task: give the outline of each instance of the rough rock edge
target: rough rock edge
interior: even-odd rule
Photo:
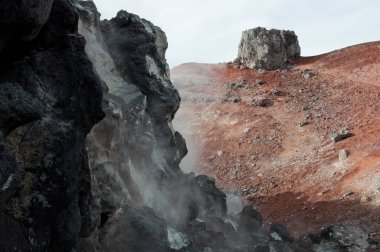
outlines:
[[[77,248],[78,236],[89,236],[97,225],[97,216],[86,216],[93,204],[90,175],[85,148],[85,140],[93,125],[104,117],[101,107],[102,97],[101,85],[84,50],[85,41],[77,32],[78,15],[68,0],[43,1],[37,0],[25,1],[2,1],[0,9],[3,18],[0,22],[1,31],[0,38],[0,112],[0,127],[1,189],[0,220],[1,226],[0,233],[2,238],[0,244],[0,251],[71,251]]]

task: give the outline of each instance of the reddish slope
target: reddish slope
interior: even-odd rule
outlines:
[[[190,146],[190,159],[184,161],[186,168],[218,177],[219,185],[230,191],[251,189],[246,198],[262,209],[268,224],[272,221],[288,224],[294,234],[309,232],[329,223],[342,222],[360,224],[371,232],[380,234],[380,57],[380,41],[354,46],[319,56],[300,59],[296,64],[299,69],[310,69],[318,75],[314,78],[306,79],[300,76],[300,70],[289,72],[268,72],[263,74],[253,70],[239,70],[230,65],[185,64],[172,69],[172,78],[183,98],[183,103],[176,120],[177,128],[184,132]],[[348,127],[355,136],[338,143],[333,143],[329,138],[329,134]],[[338,160],[338,152],[343,149],[347,149],[351,155],[345,160]],[[274,104],[268,107],[256,106],[265,98]],[[237,83],[243,80],[245,87],[231,88],[227,83]],[[300,128],[299,123],[308,115],[310,124]],[[358,202],[363,195],[369,199],[367,203]],[[264,85],[257,84],[258,80],[266,81]],[[354,193],[346,197],[347,192]],[[378,239],[377,234],[372,234]]]
[[[380,42],[371,42],[368,43],[352,46],[326,54],[318,56],[305,58],[301,59],[298,63],[298,65],[306,67],[311,67],[319,70],[325,73],[332,74],[337,77],[347,78],[345,79],[366,84],[380,86]]]

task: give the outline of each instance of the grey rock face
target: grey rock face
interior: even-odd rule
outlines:
[[[293,31],[279,30],[272,29],[268,30],[262,27],[258,27],[253,29],[244,31],[242,37],[239,47],[238,57],[235,62],[242,65],[247,68],[251,69],[255,69],[273,70],[284,67],[287,63],[291,63],[293,59],[300,57],[300,52],[301,52],[297,37]]]

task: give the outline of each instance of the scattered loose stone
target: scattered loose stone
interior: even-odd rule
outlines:
[[[227,88],[232,89],[241,89],[246,88],[248,87],[246,82],[244,81],[237,81],[239,82],[235,82],[227,83]]]
[[[272,106],[274,103],[271,99],[265,98],[264,99],[260,99],[255,102],[255,106],[264,108]]]
[[[351,196],[355,193],[353,191],[349,191],[345,193],[344,196],[345,197]]]
[[[244,131],[245,134],[249,133],[251,130],[251,128],[245,128]]]
[[[272,89],[271,92],[272,95],[277,96],[283,96],[286,94],[282,91],[276,90],[277,89]]]
[[[220,149],[217,153],[217,154],[219,157],[223,155],[223,151],[221,150]]]
[[[339,160],[343,160],[347,158],[349,154],[349,152],[347,150],[343,149],[341,151],[340,149],[339,156]]]
[[[360,198],[360,203],[363,204],[367,203],[369,201],[369,197],[363,196]]]
[[[259,85],[264,85],[265,83],[265,81],[261,80],[257,80],[256,84],[257,83]]]
[[[348,138],[352,136],[353,135],[349,130],[345,129],[337,133],[333,133],[330,135],[330,139],[335,142],[338,142]]]
[[[300,122],[300,127],[303,127],[309,124],[310,124],[310,123],[309,119],[305,118]]]
[[[258,73],[263,74],[267,73],[267,71],[263,69],[258,69]]]
[[[239,98],[234,98],[233,101],[233,103],[237,103],[241,102],[241,99]]]
[[[242,191],[242,195],[245,196],[256,193],[258,190],[258,188],[254,187],[252,187],[250,188],[245,189]]]
[[[318,193],[317,195],[320,196],[322,196],[329,192],[329,189],[327,189],[323,191]]]
[[[314,77],[315,75],[316,77],[316,74],[309,71],[302,71],[301,74],[302,77],[306,79],[309,79]]]

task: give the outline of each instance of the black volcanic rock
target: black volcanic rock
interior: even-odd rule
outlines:
[[[239,213],[237,225],[238,223],[238,229],[243,232],[250,232],[257,231],[261,228],[262,224],[262,217],[260,213],[255,209],[251,206],[247,206],[242,209],[243,210]]]
[[[20,186],[21,182],[22,171],[15,158],[10,152],[6,150],[4,146],[1,137],[0,140],[1,140],[0,147],[0,186],[1,190],[0,199],[0,206],[3,210],[6,206],[6,203],[16,194]]]
[[[102,247],[106,251],[122,252],[127,251],[149,252],[153,251],[158,252],[169,252],[170,248],[168,238],[168,233],[165,220],[158,217],[153,210],[147,207],[132,206],[128,205],[121,209],[119,211],[113,218],[109,220],[107,224],[103,229],[104,235],[101,240]]]
[[[47,0],[43,1],[39,0],[26,0],[14,1],[0,0],[0,12],[3,16],[0,20],[0,27],[1,31],[0,38],[0,52],[10,39],[11,41],[18,40],[29,41],[37,37],[40,31],[48,19],[52,5],[55,0]]]
[[[87,236],[91,234],[96,226],[97,219],[88,216],[89,208],[94,207],[92,196],[90,171],[88,167],[85,149],[85,140],[93,125],[104,116],[101,108],[102,94],[100,81],[93,70],[92,65],[84,51],[85,40],[77,33],[78,16],[69,0],[44,1],[2,1],[0,11],[2,18],[0,22],[2,29],[0,36],[1,44],[0,67],[0,128],[3,136],[0,140],[1,177],[0,182],[1,190],[1,230],[2,238],[0,244],[1,251],[41,251],[71,251],[77,247],[79,235]]]
[[[157,141],[157,146],[167,163],[167,167],[162,167],[169,172],[174,169],[178,170],[180,161],[187,152],[182,150],[178,154],[179,147],[184,148],[183,139],[178,133],[173,135],[172,127],[168,125],[172,120],[179,107],[180,99],[178,92],[173,86],[169,78],[169,68],[165,59],[165,52],[167,48],[167,42],[166,37],[162,30],[149,22],[125,11],[120,11],[117,16],[109,21],[103,21],[101,25],[101,30],[104,41],[118,71],[125,81],[138,87],[142,93],[146,96],[146,111],[151,118],[154,134]]]
[[[224,218],[227,212],[226,198],[226,194],[217,188],[215,184],[215,179],[205,175],[200,175],[196,177],[195,176],[194,181],[197,186],[196,187],[199,191],[199,198],[200,204],[205,215],[221,217]]]

